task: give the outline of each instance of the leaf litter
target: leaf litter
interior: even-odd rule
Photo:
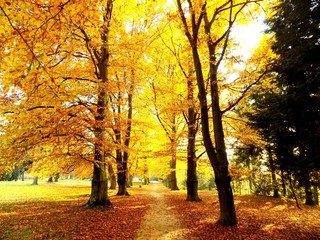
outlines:
[[[152,184],[141,188],[135,187],[129,189],[130,196],[114,196],[115,192],[109,192],[110,200],[116,208],[112,210],[98,209],[88,209],[83,206],[89,198],[90,187],[78,187],[52,186],[46,190],[46,188],[29,188],[30,194],[25,193],[18,199],[2,195],[0,199],[0,240],[19,239],[134,239],[144,239],[140,236],[146,236],[145,239],[180,239],[251,240],[255,239],[262,240],[285,240],[289,239],[310,240],[320,239],[320,207],[303,206],[303,210],[298,210],[293,202],[267,197],[249,195],[235,196],[235,203],[238,220],[238,227],[224,227],[214,223],[218,220],[219,212],[218,196],[213,192],[199,191],[202,202],[192,202],[186,201],[186,191],[170,191],[162,187],[157,189],[158,198],[152,194]],[[147,217],[157,219],[151,223],[155,225],[144,229]],[[156,208],[154,204],[159,204],[163,203],[162,208]],[[49,197],[45,197],[46,191],[50,192]],[[169,217],[176,219],[170,223]],[[169,227],[161,222],[169,222]],[[32,189],[37,191],[32,193]]]

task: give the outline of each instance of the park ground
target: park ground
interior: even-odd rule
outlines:
[[[294,202],[266,197],[249,195],[235,196],[235,203],[239,223],[237,227],[223,227],[216,224],[219,213],[219,205],[217,195],[211,191],[199,191],[202,202],[185,202],[186,191],[170,191],[157,182],[141,188],[137,185],[129,189],[130,196],[115,196],[116,191],[110,191],[109,196],[114,206],[113,210],[97,209],[89,209],[84,206],[89,197],[90,191],[90,181],[79,181],[69,180],[58,183],[41,183],[37,186],[32,186],[30,182],[0,182],[0,240],[37,239],[120,239],[155,240],[176,239],[203,239],[207,240],[214,239],[246,240],[253,239],[264,240],[275,239],[284,240],[288,239],[311,240],[320,239],[320,207],[302,206],[302,210],[297,209]]]

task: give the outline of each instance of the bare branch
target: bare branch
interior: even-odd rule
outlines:
[[[246,95],[246,94],[251,88],[252,87],[255,85],[267,74],[268,70],[267,68],[258,78],[258,79],[246,87],[246,88],[242,93],[241,95],[237,100],[230,104],[229,105],[225,110],[221,111],[222,115],[223,114],[235,107]]]

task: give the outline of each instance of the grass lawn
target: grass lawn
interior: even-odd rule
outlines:
[[[38,186],[32,186],[31,181],[21,182],[0,182],[0,240],[39,239],[54,239],[59,240],[80,239],[120,239],[136,239],[139,228],[146,212],[155,199],[150,193],[153,189],[152,184],[140,188],[138,184],[128,190],[131,196],[115,196],[115,190],[109,191],[110,199],[114,206],[113,210],[99,209],[89,209],[84,206],[90,197],[90,181],[68,180],[62,180],[56,183],[39,182]],[[249,195],[235,196],[235,203],[238,220],[238,227],[225,227],[215,224],[219,216],[219,204],[217,195],[211,191],[200,191],[199,194],[203,201],[199,202],[186,202],[186,190],[176,191],[170,191],[162,187],[159,192],[168,206],[164,210],[172,213],[181,221],[181,226],[177,226],[182,239],[225,240],[320,240],[320,208],[301,205],[303,210],[297,209],[294,202],[274,198]],[[155,211],[153,216],[158,219]]]
[[[128,197],[119,197],[115,196],[115,191],[109,191],[110,198],[115,208],[113,210],[95,209],[89,209],[84,206],[88,200],[90,195],[90,186],[91,182],[87,180],[62,180],[56,183],[39,182],[39,185],[33,186],[31,181],[4,182],[0,182],[0,240],[36,239],[133,239],[139,226],[147,207],[147,194],[141,194],[144,190],[136,187],[129,190],[135,195],[129,197],[133,207],[128,206]]]

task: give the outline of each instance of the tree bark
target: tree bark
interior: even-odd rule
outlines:
[[[305,171],[303,178],[304,183],[305,195],[306,196],[305,200],[305,204],[308,205],[315,205],[314,199],[313,198],[313,194],[311,186],[310,175],[308,171]]]
[[[210,154],[209,158],[215,174],[215,181],[217,186],[219,199],[220,209],[220,215],[218,223],[225,226],[233,226],[237,225],[236,213],[235,211],[233,194],[231,186],[231,178],[229,175],[228,166],[228,162],[225,143],[224,136],[224,132],[222,122],[222,113],[220,108],[219,97],[218,81],[217,76],[217,67],[216,63],[215,50],[216,46],[209,37],[207,44],[209,49],[210,67],[209,79],[210,85],[210,92],[212,103],[211,109],[212,113],[215,148],[213,146],[211,140],[207,145],[207,151],[208,155]],[[207,131],[205,135],[210,137],[209,126],[203,130]],[[201,124],[208,124],[208,119],[204,119],[204,122]],[[207,113],[204,117],[205,118],[209,117]],[[202,102],[205,97],[207,96],[202,96]],[[210,33],[207,29],[206,33]]]
[[[115,174],[111,163],[108,162],[107,164],[108,166],[108,172],[110,179],[110,185],[109,189],[114,189],[112,190],[116,189],[116,187],[117,183]]]
[[[32,186],[33,185],[38,185],[38,177],[37,176],[33,178]]]
[[[215,180],[218,192],[220,208],[220,215],[218,223],[225,226],[233,226],[237,225],[237,221],[236,216],[232,189],[230,184],[231,180],[228,170],[228,163],[225,146],[221,112],[219,104],[219,99],[217,82],[215,66],[211,63],[210,66],[210,80],[212,105],[213,123],[215,144],[214,148],[209,127],[209,122],[207,98],[200,59],[196,46],[193,46],[193,53],[198,84],[199,92],[198,96],[199,98],[201,109],[201,119],[203,139],[207,154],[215,174]],[[211,49],[210,56],[214,56],[214,54]],[[210,62],[215,62],[211,60]]]
[[[281,172],[281,179],[283,191],[283,196],[286,196],[287,194],[286,184],[285,179],[284,172],[282,168],[282,166],[280,170]]]
[[[156,111],[156,116],[159,122],[166,134],[170,142],[170,151],[171,157],[169,165],[170,169],[170,173],[167,175],[167,179],[166,186],[172,190],[179,190],[177,183],[176,172],[176,165],[177,143],[178,139],[177,138],[176,114],[174,111],[172,114],[173,115],[169,117],[170,123],[166,125],[164,121],[162,119],[158,110],[157,105],[157,93],[154,84],[152,84],[154,96],[154,104]]]
[[[279,190],[277,181],[275,171],[275,165],[272,154],[272,150],[271,147],[267,147],[268,156],[269,166],[271,173],[272,179],[273,195],[274,198],[279,198]]]
[[[105,120],[106,116],[107,95],[105,91],[102,91],[98,96],[98,107],[96,119],[96,123],[94,128],[95,138],[96,138],[94,154],[94,165],[92,182],[91,189],[91,193],[89,201],[87,203],[87,207],[100,207],[113,208],[113,207],[108,197],[108,188],[106,170],[106,165],[105,156],[106,151],[105,147],[103,143],[106,137],[105,128],[103,121]]]
[[[171,190],[175,191],[179,190],[178,183],[177,185],[176,168],[176,143],[175,141],[171,141],[171,155],[170,167],[170,171],[171,171],[169,175],[170,187]],[[173,127],[175,127],[174,125]],[[174,133],[176,133],[175,131]]]
[[[117,176],[118,190],[117,195],[124,195],[129,196],[129,194],[127,190],[127,181],[126,167],[125,168],[124,163],[120,164],[118,162],[118,172]]]
[[[22,181],[26,180],[24,179],[25,175],[24,176],[25,169],[23,168],[21,172],[21,181]]]
[[[52,183],[53,181],[53,177],[51,175],[48,180],[48,183]]]
[[[60,174],[58,172],[54,177],[54,182],[58,182],[59,178],[60,178]]]
[[[217,74],[217,69],[225,53],[232,24],[230,21],[228,28],[221,38],[220,37],[214,40],[211,37],[211,28],[215,18],[214,17],[209,21],[206,10],[206,1],[203,5],[198,17],[196,16],[191,4],[189,4],[189,8],[191,27],[188,23],[180,0],[177,1],[180,17],[184,26],[185,34],[187,37],[191,46],[194,66],[198,88],[198,97],[200,105],[201,115],[201,125],[203,140],[207,154],[215,174],[215,179],[218,191],[220,210],[220,215],[218,223],[225,226],[233,226],[237,225],[237,222],[232,189],[230,184],[231,180],[228,170],[228,162],[224,138],[224,133],[222,123],[222,113],[219,102],[219,92]],[[210,108],[207,102],[207,87],[205,83],[199,54],[197,46],[198,44],[198,34],[201,22],[204,18],[204,28],[206,36],[209,56],[208,66],[209,72],[209,84],[211,105],[212,119],[211,123],[213,127],[214,137],[214,146],[211,137],[211,131],[209,121],[209,115],[208,111]],[[215,50],[220,42],[223,42],[219,60],[217,62]],[[230,8],[221,7],[221,9],[230,9],[230,17],[233,9],[232,1],[229,3],[231,4]]]
[[[194,106],[194,88],[193,83],[191,78],[189,76],[187,86],[188,84],[188,95],[187,99],[189,104],[188,109],[188,117],[187,121],[188,127],[188,135],[187,158],[187,201],[201,201],[198,195],[198,180],[196,171],[197,167],[196,154],[196,149],[195,142],[197,130],[196,124],[197,126],[196,114],[197,116]]]
[[[113,6],[113,0],[108,0],[106,4],[103,20],[104,20],[104,24],[101,28],[101,37],[102,45],[99,52],[97,48],[93,50],[97,61],[96,70],[96,76],[100,83],[98,86],[97,106],[95,118],[95,123],[93,127],[93,131],[95,136],[94,149],[94,155],[93,174],[90,198],[87,203],[87,207],[99,207],[114,208],[108,197],[108,187],[106,171],[106,163],[105,158],[107,151],[105,147],[105,143],[107,139],[106,132],[105,122],[107,118],[107,109],[109,97],[105,86],[108,82],[108,73],[109,57],[110,55],[108,46],[109,30]],[[90,41],[85,33],[86,41]]]
[[[316,185],[313,186],[313,191],[314,201],[315,205],[319,205],[319,201],[318,186]]]
[[[129,194],[127,190],[127,176],[128,166],[129,154],[128,150],[125,150],[117,149],[116,152],[117,168],[118,172],[117,176],[118,190],[117,195],[126,195],[128,196]],[[132,82],[129,89],[128,96],[128,109],[126,126],[123,143],[126,148],[129,148],[130,142],[132,125],[133,101],[133,96],[134,84],[133,80],[134,76],[134,71],[132,71]],[[121,144],[122,140],[122,131],[119,129],[115,129],[116,140],[118,144]],[[121,112],[121,100],[118,104],[118,114],[122,113]],[[122,94],[119,94],[119,101],[120,99]]]
[[[99,164],[94,164],[93,176],[91,188],[91,195],[89,200],[87,204],[88,207],[100,207],[113,208],[112,204],[109,199],[107,193],[108,186],[107,185],[107,179],[105,170],[105,166],[104,162]]]
[[[127,187],[129,188],[133,186],[133,176],[131,174],[127,174]]]

